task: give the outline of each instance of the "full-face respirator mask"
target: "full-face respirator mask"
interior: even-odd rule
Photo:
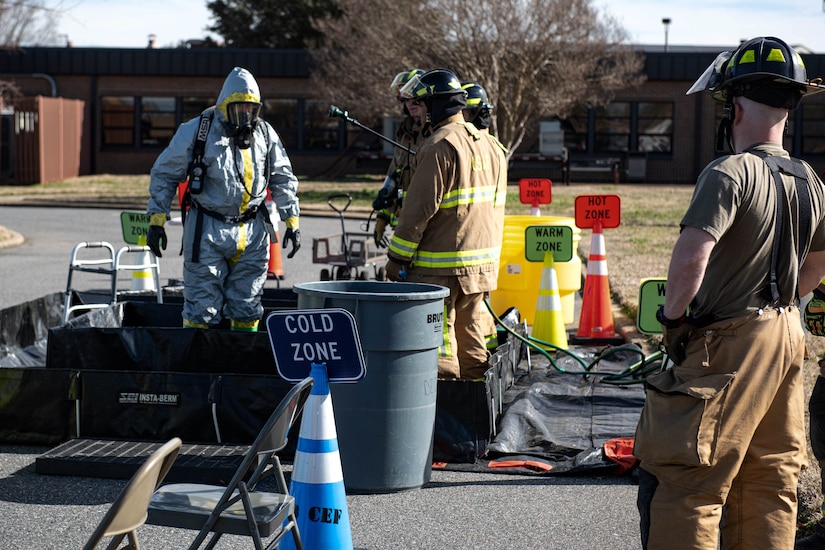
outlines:
[[[242,149],[248,149],[252,144],[254,131],[260,119],[261,104],[254,102],[236,102],[228,104],[226,109],[227,117],[232,128],[231,136],[235,139],[237,146]]]

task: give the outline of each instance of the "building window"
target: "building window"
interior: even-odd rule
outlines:
[[[571,154],[610,154],[630,152],[661,153],[672,154],[674,107],[673,102],[613,102],[603,107],[591,109],[579,107],[566,119],[562,121],[562,127],[565,133],[565,145]]]
[[[802,141],[801,146],[802,156],[809,155],[825,155],[825,105],[815,104],[803,105],[801,129],[801,137]],[[791,134],[792,128],[791,121],[789,123],[789,128],[787,133]],[[791,115],[790,120],[794,119]]]
[[[141,110],[140,117],[140,144],[144,147],[165,147],[169,142],[177,127],[175,104],[175,97],[142,97],[140,101]]]
[[[185,122],[194,118],[199,118],[204,110],[216,104],[216,98],[185,97],[181,99],[182,115],[181,122]]]
[[[315,100],[305,100],[305,140],[302,149],[309,150],[317,150],[334,151],[339,149],[339,142],[338,138],[339,126],[339,119],[334,117],[329,117],[329,103],[325,101]]]
[[[298,101],[294,99],[277,99],[275,100],[264,100],[263,118],[269,122],[279,135],[283,144],[287,151],[299,149],[300,141],[300,136],[298,118]]]
[[[135,110],[135,99],[131,97],[125,97],[103,96],[101,100],[102,144],[106,146],[134,146]]]
[[[596,153],[624,152],[629,150],[630,140],[630,126],[631,104],[627,102],[615,102],[602,107],[595,109],[595,149]]]
[[[672,153],[673,124],[673,103],[667,102],[639,102],[637,106],[637,151],[643,152]]]
[[[588,148],[589,120],[589,109],[582,107],[577,107],[571,116],[562,122],[562,127],[564,131],[564,142],[568,152],[573,153],[579,152],[586,153]]]

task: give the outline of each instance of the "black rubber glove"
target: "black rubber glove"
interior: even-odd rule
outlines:
[[[666,350],[669,357],[676,365],[680,365],[686,358],[686,347],[693,329],[690,325],[684,324],[679,327],[670,329],[663,327],[663,342]]]
[[[167,236],[163,226],[155,225],[150,225],[148,230],[147,239],[147,245],[154,254],[158,257],[162,257],[161,249],[166,251],[167,243]]]
[[[662,326],[663,338],[663,343],[670,359],[677,365],[681,364],[686,358],[686,347],[691,334],[693,327],[685,323],[686,315],[682,315],[679,319],[669,319],[664,314],[664,306],[662,305],[657,310],[656,317]]]
[[[301,247],[301,243],[300,230],[298,229],[287,228],[284,235],[283,239],[284,243],[284,250],[286,250],[286,247],[291,241],[292,245],[292,249],[287,256],[287,258],[292,258],[295,254]]]

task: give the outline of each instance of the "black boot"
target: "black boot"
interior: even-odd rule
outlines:
[[[794,550],[825,550],[825,527],[823,527],[822,520],[814,526],[814,533],[804,538],[797,540],[794,547]]]

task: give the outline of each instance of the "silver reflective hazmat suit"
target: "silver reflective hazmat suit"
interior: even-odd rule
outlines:
[[[234,327],[255,328],[263,313],[261,302],[267,271],[270,241],[264,218],[266,192],[268,188],[280,218],[296,230],[300,207],[296,193],[298,183],[279,135],[267,122],[260,120],[254,128],[251,147],[239,148],[233,135],[235,128],[227,119],[227,105],[236,101],[261,103],[259,86],[249,71],[236,67],[226,78],[215,107],[205,144],[203,158],[206,168],[202,192],[192,195],[191,209],[185,218],[183,245],[184,257],[184,326],[206,327],[218,324],[224,316],[231,319]],[[171,204],[180,183],[186,181],[200,122],[200,116],[181,124],[167,147],[156,160],[151,172],[147,214],[164,214],[168,219]]]

